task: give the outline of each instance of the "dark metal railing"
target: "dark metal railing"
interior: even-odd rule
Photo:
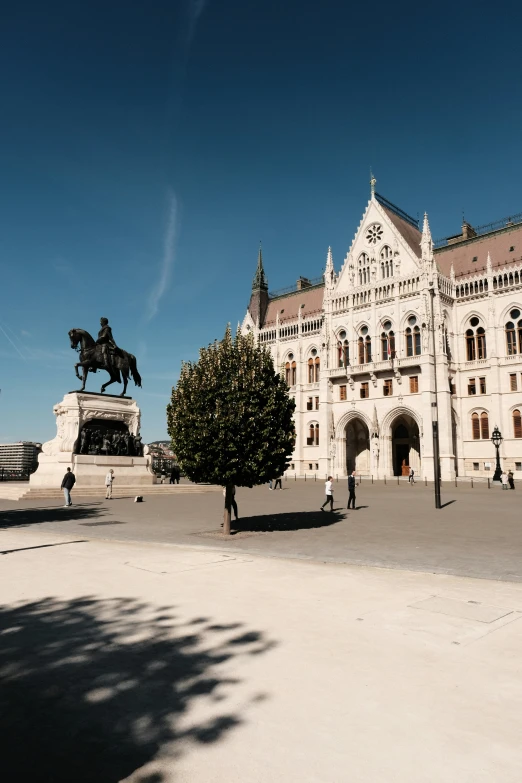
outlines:
[[[301,289],[297,289],[297,284],[271,292],[269,292],[269,299],[277,298],[287,294],[300,292],[305,291],[309,288],[319,285],[324,283],[323,275],[319,276],[321,277],[310,279]]]
[[[433,244],[435,249],[448,245],[448,239],[453,239],[460,241],[468,241],[473,239],[477,236],[481,236],[501,229],[522,223],[522,213],[518,213],[511,216],[506,217],[496,221],[476,227],[472,227],[474,235],[465,240],[462,235],[458,235],[435,240]]]

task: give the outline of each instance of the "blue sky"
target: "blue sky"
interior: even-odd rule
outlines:
[[[166,437],[165,408],[182,359],[196,359],[198,350],[245,315],[260,239],[271,289],[292,284],[299,275],[320,276],[329,244],[340,267],[368,199],[370,165],[378,178],[377,190],[415,216],[427,209],[435,238],[458,231],[463,213],[472,224],[482,224],[522,210],[520,140],[522,136],[522,65],[519,41],[522,13],[519,3],[451,2],[350,4],[339,0],[215,0],[36,2],[3,3],[0,49],[2,116],[0,128],[0,440],[47,440],[56,434],[52,406],[77,385],[67,333],[74,326],[96,333],[101,315],[109,318],[118,345],[136,354],[144,389],[129,387],[142,408],[142,431],[146,441]],[[89,375],[88,390],[97,390],[107,375]]]

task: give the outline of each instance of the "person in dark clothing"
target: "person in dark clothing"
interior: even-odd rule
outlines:
[[[171,472],[170,479],[170,484],[179,484],[180,474],[180,470],[178,466],[174,465]]]
[[[282,490],[282,479],[283,478],[279,477],[277,479],[276,477],[274,489],[276,490],[278,487],[279,484],[279,489]]]
[[[351,503],[354,511],[355,509],[355,502],[356,498],[355,494],[356,480],[356,474],[354,470],[348,478],[348,487],[349,495],[347,508],[349,509]]]
[[[509,471],[508,474],[508,482],[511,490],[514,490],[515,488],[514,479],[514,475],[512,471]]]
[[[61,487],[64,491],[65,503],[65,508],[72,505],[70,493],[75,483],[75,476],[70,467],[68,467],[65,475],[62,481]]]

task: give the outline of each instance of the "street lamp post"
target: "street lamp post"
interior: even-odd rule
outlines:
[[[434,319],[434,302],[435,292],[433,283],[430,283],[431,315],[432,348],[433,352],[434,372],[434,401],[431,402],[432,412],[433,457],[434,469],[434,477],[435,509],[441,509],[440,474],[439,438],[438,419],[438,400],[437,377],[436,354],[435,328]]]
[[[501,481],[501,474],[502,472],[500,463],[499,450],[501,444],[503,440],[501,433],[496,424],[492,434],[491,440],[496,449],[496,465],[495,472],[493,477],[493,481]]]

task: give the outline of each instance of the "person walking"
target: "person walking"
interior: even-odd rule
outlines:
[[[278,485],[279,485],[279,489],[282,490],[282,477],[280,476],[278,477],[277,477],[275,481],[274,490],[278,489]]]
[[[114,479],[114,473],[113,469],[110,469],[105,478],[106,492],[106,499],[112,499],[112,487]]]
[[[270,479],[268,483],[269,485],[269,490],[272,491],[273,489],[272,482],[273,484],[273,479]]]
[[[354,470],[348,478],[348,487],[349,495],[347,508],[349,509],[351,504],[354,511],[355,509],[355,502],[356,498],[355,494],[356,480],[356,473]]]
[[[508,490],[508,476],[504,470],[501,475],[501,479],[502,487],[503,490]]]
[[[514,480],[514,475],[512,471],[509,471],[508,474],[508,481],[510,489],[513,490],[515,489]]]
[[[325,484],[325,493],[326,497],[325,501],[321,507],[320,510],[324,511],[324,508],[329,502],[330,506],[330,511],[333,512],[333,477],[329,476]]]
[[[70,467],[68,467],[65,475],[62,481],[61,486],[63,490],[65,499],[65,503],[64,508],[72,505],[70,493],[75,483],[75,476]]]
[[[414,478],[414,471],[412,467],[410,467],[409,474],[409,482],[410,484],[414,484],[415,483]]]
[[[179,466],[175,465],[172,468],[170,478],[170,484],[179,484],[180,475],[180,471]]]

